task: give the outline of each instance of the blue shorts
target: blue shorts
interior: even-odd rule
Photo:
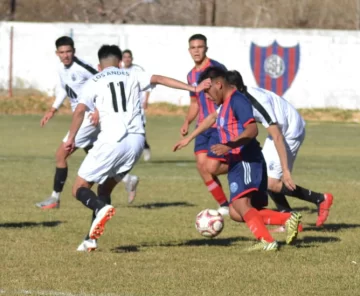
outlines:
[[[244,161],[232,162],[229,165],[228,180],[230,192],[230,202],[237,199],[247,195],[248,193],[252,193],[252,198],[251,202],[254,208],[261,208],[267,206],[268,202],[267,189],[267,176],[266,165],[265,160],[261,159],[254,161],[248,162]]]
[[[216,144],[220,144],[220,140],[218,132],[216,128],[209,128],[209,129],[197,136],[195,139],[194,153],[196,154],[203,153],[207,153],[208,158],[212,158],[220,160],[225,160],[224,156],[223,155],[219,156],[211,152],[211,146]]]

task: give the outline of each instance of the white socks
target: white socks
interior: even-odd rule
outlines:
[[[60,192],[57,192],[53,191],[51,196],[57,199],[58,201],[60,198]]]

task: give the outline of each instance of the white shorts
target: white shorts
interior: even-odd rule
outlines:
[[[75,138],[75,147],[78,148],[85,148],[91,146],[97,139],[98,133],[99,135],[100,130],[99,126],[95,127],[91,122],[89,116],[90,112],[85,112],[85,116],[82,124]],[[64,138],[63,141],[64,143],[68,140],[69,132],[68,132]]]
[[[88,182],[92,182],[100,184],[104,183],[107,178],[115,178],[116,181],[120,182],[125,173],[131,170],[143,152],[145,139],[144,135],[140,134],[129,134],[119,142],[113,143],[102,143],[98,141],[95,142],[93,147],[86,156],[79,169],[78,176],[79,176]]]
[[[272,138],[267,137],[264,144],[262,151],[267,165],[267,173],[268,177],[280,180],[283,174],[279,156]],[[298,152],[302,143],[303,143],[305,136],[305,130],[302,135],[297,138],[293,139],[285,139],[285,147],[286,147],[289,170],[292,171],[293,166]]]

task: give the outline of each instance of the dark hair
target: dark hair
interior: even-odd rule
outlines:
[[[207,69],[202,72],[197,83],[199,84],[200,83],[204,80],[209,78],[212,79],[218,78],[221,77],[225,79],[226,81],[226,77],[227,71],[219,67],[208,67]]]
[[[63,36],[59,38],[55,41],[56,48],[59,48],[61,46],[72,46],[70,47],[74,48],[74,43],[73,39],[67,36]]]
[[[236,86],[237,90],[241,92],[246,92],[246,86],[243,81],[243,79],[241,75],[238,71],[234,70],[230,71],[229,70],[226,74],[226,79],[229,84]]]
[[[201,40],[205,42],[205,44],[207,44],[207,40],[206,36],[205,36],[201,34],[195,34],[191,36],[188,41],[189,43],[194,40]]]
[[[102,45],[98,52],[98,56],[99,60],[104,59],[110,57],[115,57],[119,59],[120,61],[122,58],[122,53],[120,49],[117,45]]]
[[[123,55],[127,53],[128,54],[129,54],[132,59],[133,57],[133,55],[131,50],[127,49],[125,49],[122,53]]]

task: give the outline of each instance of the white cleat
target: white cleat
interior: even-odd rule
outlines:
[[[97,243],[98,242],[94,239],[87,239],[89,240],[85,240],[78,246],[77,251],[82,252],[90,252],[94,251],[98,248]]]
[[[97,239],[103,234],[105,227],[106,222],[109,220],[114,216],[116,211],[114,207],[110,205],[106,205],[98,211],[97,215],[92,224],[90,229],[89,234],[90,239]]]
[[[143,150],[143,158],[145,162],[146,160],[146,162],[150,160],[151,158],[151,150],[147,148]]]
[[[228,216],[229,214],[229,207],[227,206],[221,206],[223,207],[219,207],[217,211],[223,216]]]
[[[128,203],[131,204],[134,200],[136,196],[136,190],[139,182],[139,178],[136,176],[131,175],[130,177],[129,175],[129,180],[126,182],[125,187],[128,193]]]

